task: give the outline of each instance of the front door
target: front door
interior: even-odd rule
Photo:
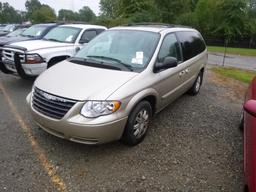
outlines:
[[[183,85],[183,80],[182,76],[185,75],[184,68],[184,66],[180,64],[176,67],[168,69],[161,71],[156,74],[159,81],[158,82],[154,87],[158,92],[159,93],[161,98],[160,105],[161,108],[167,105],[174,100],[179,96],[183,94],[182,83]],[[172,33],[167,35],[164,39],[158,55],[157,62],[158,62],[162,63],[165,59],[167,57],[173,57],[177,58],[178,62],[180,63],[182,62],[181,49],[180,45],[174,33]]]

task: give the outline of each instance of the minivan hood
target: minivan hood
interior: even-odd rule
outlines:
[[[40,50],[41,49],[45,49],[61,47],[73,46],[73,44],[67,43],[61,43],[52,41],[42,40],[33,40],[29,42],[29,43],[25,41],[13,43],[10,45],[13,47],[21,47],[25,48],[27,52]]]
[[[63,61],[47,70],[39,76],[35,82],[34,86],[46,92],[59,96],[71,99],[83,101],[86,100],[105,100],[114,92],[120,87],[137,75],[139,73],[132,72],[112,70],[92,67],[71,63],[67,61]]]

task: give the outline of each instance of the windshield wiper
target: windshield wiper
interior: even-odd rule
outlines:
[[[55,39],[51,38],[47,39],[49,38],[43,38],[43,40],[51,41],[58,42],[62,42],[62,41]]]
[[[76,57],[72,57],[67,60],[70,62],[72,62],[78,64],[94,67],[103,68],[115,70],[120,70],[120,68],[119,67],[103,64],[103,62],[96,60],[92,59],[80,58]]]
[[[35,37],[32,35],[27,35],[21,34],[21,36],[33,38]]]
[[[123,66],[127,69],[131,71],[133,71],[133,70],[132,66],[129,65],[124,63],[120,60],[115,58],[103,56],[90,55],[85,57],[92,58],[97,58],[105,60],[110,60],[122,65]]]

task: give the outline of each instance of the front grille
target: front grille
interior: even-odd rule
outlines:
[[[68,99],[50,94],[41,90],[37,88],[35,88],[33,94],[33,96],[32,105],[35,110],[47,116],[57,119],[62,119],[65,115],[74,105],[77,101]]]
[[[4,49],[3,49],[2,53],[2,57],[3,57],[8,60],[13,61],[15,60],[15,54],[19,54],[19,58],[21,63],[25,63],[25,54],[16,52],[12,50]]]

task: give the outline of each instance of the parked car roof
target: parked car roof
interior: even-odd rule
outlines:
[[[65,24],[60,26],[74,27],[76,27],[84,29],[91,28],[102,28],[106,29],[106,27],[97,25],[85,24]]]

